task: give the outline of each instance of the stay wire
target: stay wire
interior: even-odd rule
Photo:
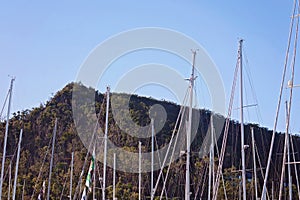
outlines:
[[[81,191],[82,177],[86,166],[87,160],[89,154],[89,150],[90,150],[94,141],[94,138],[99,127],[99,120],[102,112],[102,108],[104,104],[106,99],[105,97],[105,100],[103,100],[102,104],[101,104],[99,113],[97,119],[97,121],[94,128],[92,137],[90,141],[89,145],[85,158],[81,173],[79,179],[78,183],[76,187],[74,197],[73,195],[73,200],[76,200],[77,199],[78,189],[80,194],[81,192]],[[96,159],[95,160],[96,162]]]
[[[2,119],[2,115],[7,101],[10,93],[10,88],[6,96],[3,106],[1,110],[0,117],[0,121]]]
[[[270,166],[273,150],[274,143],[275,141],[276,131],[278,120],[280,109],[282,94],[284,86],[286,74],[287,65],[289,56],[290,47],[291,43],[291,39],[293,30],[294,18],[296,11],[297,4],[295,3],[298,1],[294,0],[293,17],[291,18],[289,35],[288,38],[288,43],[286,53],[284,66],[281,83],[278,101],[275,118],[273,131],[271,140],[269,154],[267,164],[266,172],[263,186],[263,190],[261,198],[263,200],[265,200],[266,197],[265,196],[267,188],[268,173],[269,173]]]
[[[163,184],[163,188],[160,196],[160,199],[162,199],[164,188],[165,190],[165,186],[168,179],[168,175],[171,167],[171,162],[172,164],[174,154],[176,149],[176,145],[178,140],[179,132],[181,129],[182,123],[184,119],[184,118],[185,117],[181,116],[181,119],[179,124],[178,131],[176,135],[175,142],[174,140],[174,145],[169,164],[166,174],[166,176],[165,180]],[[183,110],[182,115],[186,114],[185,113],[185,110],[187,106],[183,106]],[[187,92],[184,100],[184,102],[187,101]],[[170,142],[170,146],[172,143],[173,142]],[[178,119],[180,116],[180,115],[178,115]],[[188,89],[191,90],[191,89],[192,88]]]
[[[183,104],[181,107],[176,121],[175,124],[172,134],[166,154],[163,161],[162,166],[166,166],[165,165],[167,161],[167,158],[172,144],[176,131],[176,127],[177,127],[184,108]],[[163,174],[162,175],[163,171],[163,168],[161,168],[161,169],[158,176],[155,186],[153,190],[153,194],[154,196],[157,189],[160,179]],[[187,96],[187,92],[185,95],[185,99]]]
[[[234,74],[234,78],[232,86],[230,100],[228,109],[228,113],[225,122],[225,126],[224,133],[221,150],[219,163],[218,166],[217,171],[215,184],[213,188],[213,200],[216,200],[218,195],[217,195],[219,187],[220,176],[222,172],[223,167],[223,163],[225,154],[226,147],[228,134],[229,132],[230,120],[232,109],[233,102],[234,98],[234,93],[236,85],[237,79],[237,77],[239,66],[237,61]]]

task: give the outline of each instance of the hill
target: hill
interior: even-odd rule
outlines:
[[[58,119],[57,137],[55,144],[54,164],[52,176],[51,199],[68,199],[70,178],[70,165],[72,151],[74,155],[73,196],[76,190],[78,196],[80,196],[78,186],[79,178],[87,155],[87,151],[78,135],[72,112],[72,93],[75,83],[70,83],[44,104],[38,107],[14,113],[9,124],[9,133],[7,149],[7,155],[13,155],[6,159],[5,174],[3,197],[8,196],[8,167],[11,160],[14,167],[16,151],[20,129],[23,129],[23,137],[18,176],[17,199],[21,199],[22,187],[25,182],[24,199],[36,199],[42,189],[43,181],[48,181],[51,141],[55,119]],[[181,106],[172,103],[134,95],[130,95],[129,110],[131,119],[137,124],[142,126],[150,124],[149,108],[156,104],[163,106],[166,111],[166,122],[156,137],[159,149],[169,142]],[[191,147],[192,153],[191,162],[192,196],[206,197],[207,168],[208,159],[199,155],[200,148],[206,133],[209,129],[209,124],[211,112],[207,110],[199,110],[199,125]],[[224,175],[228,198],[233,199],[238,199],[238,189],[239,175],[236,169],[240,169],[240,123],[231,120],[224,165]],[[272,131],[254,124],[245,124],[245,144],[251,144],[250,126],[254,128],[257,149],[259,160],[264,170],[266,163]],[[115,145],[132,152],[137,152],[139,139],[130,135],[118,126],[114,118],[110,106],[108,137]],[[169,198],[183,198],[184,194],[185,167],[184,163],[185,159],[182,157],[173,163],[171,169],[166,190]],[[117,199],[136,199],[138,192],[138,174],[117,171]],[[282,152],[284,137],[280,133],[276,138],[272,165],[270,175],[269,184],[275,181],[275,190],[278,185],[280,173],[282,155],[277,156],[277,152]],[[100,128],[104,131],[106,96],[91,88],[87,88],[80,84],[76,84],[84,92],[95,93],[95,108],[99,121]],[[143,173],[143,196],[150,196],[150,173]],[[250,147],[246,152],[246,165],[249,170],[248,177],[251,179],[252,169],[252,151]],[[115,98],[114,104],[118,109],[122,109],[122,101],[127,98],[129,94],[112,94]],[[107,174],[108,198],[112,199],[112,169],[108,167]],[[144,152],[149,152],[151,148],[150,138],[141,139]],[[0,140],[2,144],[4,136],[6,122],[0,122]],[[96,166],[98,177],[102,175],[103,163],[98,162]],[[300,137],[293,136],[295,152],[300,145]],[[258,172],[260,185],[262,185],[262,176]],[[218,148],[220,149],[222,137],[218,141]],[[84,171],[83,184],[87,171],[87,166]],[[101,197],[101,190],[97,190],[97,196]],[[3,145],[1,144],[0,152],[2,158]],[[100,188],[100,180],[97,180],[97,188]],[[158,195],[161,191],[162,183],[158,189]],[[252,184],[250,179],[248,183],[250,189]],[[219,196],[223,200],[222,189]],[[81,111],[86,114],[83,106]],[[252,193],[249,188],[249,197]],[[299,154],[295,154],[298,160]],[[159,171],[155,171],[156,177]],[[88,160],[92,159],[90,154]],[[119,117],[122,118],[122,111]],[[217,119],[223,116],[216,116]]]

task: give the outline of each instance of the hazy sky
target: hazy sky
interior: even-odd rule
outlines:
[[[191,1],[169,0],[159,1],[153,0],[149,1],[44,1],[24,1],[14,2],[10,1],[2,2],[0,8],[0,102],[1,108],[9,86],[10,79],[8,75],[16,76],[12,107],[13,111],[29,109],[47,101],[53,94],[70,82],[74,81],[82,63],[96,46],[108,38],[123,31],[144,27],[157,27],[166,28],[181,32],[197,41],[205,49],[217,66],[224,82],[227,98],[226,106],[228,106],[228,97],[230,93],[237,56],[238,38],[245,38],[244,49],[259,105],[262,119],[258,120],[250,116],[248,120],[260,123],[264,126],[272,128],[274,120],[285,53],[293,1]],[[118,66],[135,63],[135,59],[139,60],[138,64],[142,63],[144,59],[148,62],[157,62],[170,59],[167,55],[154,53],[153,55],[146,54],[144,58],[138,54],[130,57]],[[161,91],[149,88],[141,89],[140,94],[161,99],[168,99],[169,96]],[[298,132],[300,128],[296,120],[292,120],[292,130]],[[299,95],[294,98],[294,110],[299,110]],[[178,70],[185,77],[189,77],[190,69]],[[117,68],[110,72],[112,76],[120,75]],[[282,115],[280,130],[284,129],[284,115]],[[105,86],[99,83],[100,92],[104,91]],[[114,85],[113,80],[107,79],[110,85]],[[176,61],[168,60],[171,66]],[[284,92],[284,101],[287,97],[287,92]],[[199,99],[204,97],[199,94]],[[295,118],[300,116],[295,114]]]

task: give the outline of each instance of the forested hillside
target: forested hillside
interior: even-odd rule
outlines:
[[[24,184],[24,199],[36,199],[42,189],[43,181],[48,181],[51,149],[51,141],[56,117],[58,121],[57,135],[55,145],[54,161],[51,185],[51,199],[68,199],[69,191],[71,155],[74,151],[73,195],[81,196],[78,187],[79,179],[85,159],[87,151],[77,134],[72,115],[72,91],[75,83],[70,83],[45,103],[38,107],[14,113],[10,121],[5,172],[5,179],[3,185],[3,197],[8,196],[9,164],[12,163],[12,174],[14,173],[17,147],[20,129],[23,129],[23,137],[18,176],[17,199],[21,199]],[[160,104],[165,108],[167,115],[167,122],[156,137],[157,142],[160,147],[169,142],[180,108],[177,104],[134,95],[130,97],[129,107],[131,119],[140,125],[146,125],[150,123],[149,108],[155,104]],[[192,196],[202,197],[206,200],[207,192],[208,159],[199,156],[199,151],[204,137],[209,128],[209,124],[211,112],[207,110],[200,110],[200,121],[195,139],[192,144],[191,187]],[[224,176],[228,199],[238,199],[238,194],[240,159],[240,124],[231,120],[224,164]],[[247,191],[249,196],[253,195],[253,187],[251,177],[253,169],[250,127],[254,127],[257,150],[259,157],[257,161],[265,169],[272,131],[262,128],[257,125],[245,124],[245,144],[251,145],[246,151],[246,160],[249,191]],[[174,198],[182,199],[184,195],[185,169],[185,160],[184,156],[174,162],[171,169],[166,189],[169,198]],[[137,199],[138,189],[138,174],[117,171],[117,199]],[[129,135],[118,127],[113,118],[110,109],[108,138],[118,146],[130,151],[137,152],[139,139]],[[282,152],[284,137],[279,134],[276,138],[273,159],[269,181],[270,187],[274,179],[276,188],[279,181],[282,155],[276,154]],[[104,130],[106,96],[96,91],[95,96],[95,109],[99,117],[99,125]],[[142,193],[145,198],[150,196],[150,173],[143,173],[143,186]],[[107,174],[108,198],[112,200],[112,169],[108,167]],[[0,139],[1,143],[0,150],[2,159],[4,133],[6,121],[0,123]],[[151,138],[143,140],[143,152],[149,152],[151,148]],[[97,177],[102,176],[103,165],[99,161],[96,166],[97,172]],[[300,138],[295,136],[293,138],[296,153],[300,145]],[[128,94],[112,94],[121,102],[123,97]],[[78,86],[89,92],[94,92],[93,88],[86,88],[80,84]],[[84,172],[82,186],[83,187],[88,169],[87,165]],[[219,189],[219,199],[223,199],[223,189]],[[218,149],[221,149],[222,135],[218,141]],[[258,171],[260,185],[262,185],[262,177],[260,171]],[[97,189],[97,198],[101,198],[101,190]],[[98,178],[96,188],[102,187]],[[160,183],[157,194],[160,194],[162,185]],[[296,154],[296,159],[300,161],[299,154]],[[216,162],[217,164],[217,151],[215,151]],[[92,156],[88,155],[88,163]],[[155,176],[159,175],[157,170]],[[223,116],[215,116],[221,118]]]

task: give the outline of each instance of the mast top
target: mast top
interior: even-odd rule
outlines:
[[[197,77],[195,77],[195,60],[197,51],[199,51],[199,49],[197,49],[193,50],[195,49],[191,49],[193,56],[192,71],[191,76],[189,80],[191,83],[192,85],[194,81]]]
[[[10,75],[7,76],[11,78],[11,85],[13,82],[13,80],[14,82],[16,78],[17,77]]]
[[[242,46],[244,39],[239,39],[239,43],[238,54],[238,58],[241,62],[242,56]]]

